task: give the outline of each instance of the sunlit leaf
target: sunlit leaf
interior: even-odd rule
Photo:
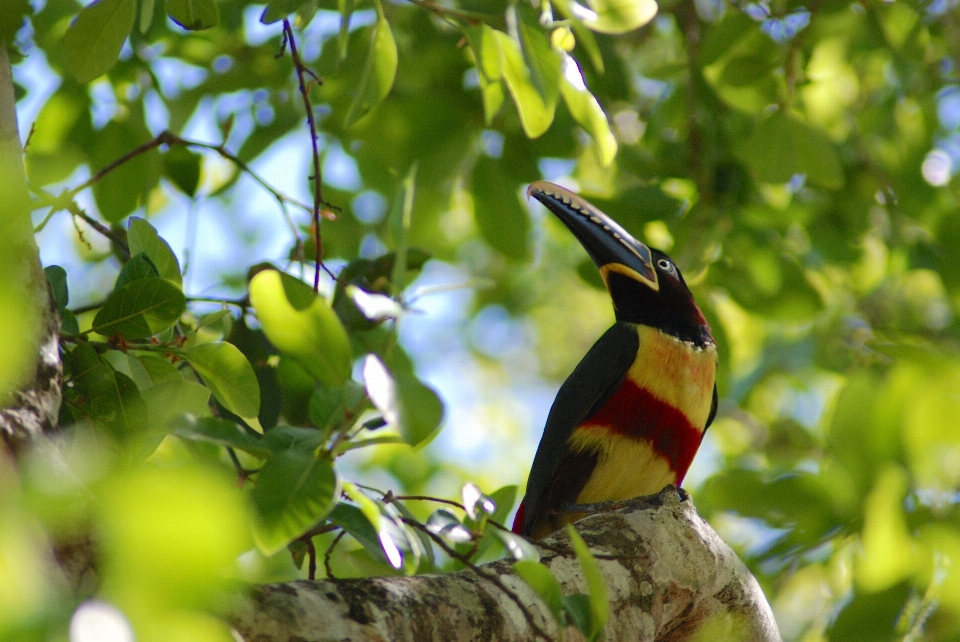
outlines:
[[[557,91],[543,96],[538,90],[524,60],[519,44],[503,32],[495,31],[503,53],[503,77],[518,111],[523,129],[529,138],[537,138],[545,132],[553,121],[555,111]]]
[[[584,128],[594,140],[600,152],[601,163],[605,166],[609,166],[616,154],[618,145],[611,131],[605,114],[593,94],[586,88],[582,75],[576,62],[571,56],[563,54],[564,70],[563,76],[560,82],[560,92],[571,114]]]
[[[489,516],[493,514],[497,507],[495,502],[488,496],[483,493],[475,484],[469,482],[464,484],[461,490],[461,495],[466,512],[469,517],[474,520],[479,519],[481,515]]]
[[[282,549],[293,539],[299,536],[326,516],[333,507],[338,491],[337,478],[329,461],[311,454],[295,450],[289,450],[269,458],[261,468],[251,495],[261,517],[261,522],[254,531],[255,542],[264,554],[271,555]]]
[[[293,357],[312,375],[326,386],[341,386],[350,376],[352,355],[349,339],[343,326],[325,300],[315,294],[310,287],[295,278],[272,269],[258,272],[250,282],[250,298],[264,332],[269,339],[280,351]]]
[[[244,419],[256,418],[260,408],[260,395],[259,386],[252,367],[247,359],[236,347],[229,343],[221,342],[200,345],[180,353],[197,372],[223,406]]]
[[[387,423],[398,428],[408,444],[415,446],[430,438],[439,426],[443,415],[443,406],[435,392],[421,382],[414,376],[404,373],[391,374],[377,357],[371,354],[365,359],[363,371],[369,397],[373,403],[382,414]]]
[[[570,5],[570,12],[591,29],[600,33],[613,34],[624,34],[648,23],[657,14],[657,3],[653,0],[588,0],[586,7],[571,0]]]
[[[453,543],[465,543],[471,541],[473,537],[469,529],[467,529],[453,513],[444,509],[437,509],[427,520],[426,527],[433,533]]]
[[[498,538],[504,546],[509,554],[516,560],[520,561],[522,560],[535,562],[539,562],[540,558],[538,549],[524,537],[511,532],[498,529],[493,531],[496,538]]]
[[[118,59],[122,45],[133,28],[136,15],[137,0],[97,0],[80,10],[76,20],[67,31],[64,37],[65,58],[68,69],[78,82],[85,83],[107,72]]]

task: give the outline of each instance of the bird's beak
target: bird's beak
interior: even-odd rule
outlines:
[[[627,232],[615,221],[580,196],[562,187],[546,181],[537,181],[528,186],[527,195],[535,198],[559,218],[580,242],[599,269],[602,277],[609,291],[609,272],[616,272],[642,283],[655,291],[659,291],[659,284],[650,249]]]

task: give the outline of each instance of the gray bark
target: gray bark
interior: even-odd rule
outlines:
[[[699,515],[686,495],[669,486],[658,495],[637,499],[616,510],[595,514],[578,522],[575,526],[596,557],[606,581],[611,616],[602,639],[677,642],[683,640],[737,640],[747,642],[777,642],[781,639],[769,606],[757,582],[737,556]],[[244,642],[407,641],[415,642],[477,640],[521,641],[537,639],[526,615],[502,589],[468,569],[454,574],[319,581],[298,581],[254,587],[233,612],[232,619],[236,632]],[[496,576],[525,605],[533,620],[554,639],[575,640],[583,639],[572,627],[560,633],[543,603],[512,571],[512,562],[503,560],[481,567]],[[561,583],[565,594],[588,592],[565,530],[545,539],[541,557]]]
[[[6,44],[0,41],[0,298],[4,335],[8,342],[0,374],[0,434],[8,450],[14,455],[55,429],[61,400],[61,365],[58,348],[59,318],[52,306],[47,283],[41,267],[30,216],[31,208],[18,129],[12,72]]]

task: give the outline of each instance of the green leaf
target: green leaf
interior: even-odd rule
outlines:
[[[202,156],[182,146],[173,146],[162,157],[165,176],[179,189],[188,196],[194,197],[200,181]]]
[[[503,525],[513,507],[515,501],[518,488],[516,485],[508,485],[502,487],[490,494],[490,498],[496,503],[496,509],[490,517],[491,520]]]
[[[156,268],[147,256],[142,252],[132,257],[128,262],[123,265],[117,279],[115,287],[119,288],[130,282],[146,278],[155,278],[160,276]]]
[[[329,461],[304,452],[291,450],[270,457],[259,471],[255,487],[251,495],[262,519],[253,532],[256,544],[264,554],[271,555],[281,550],[291,541],[319,522],[330,512],[339,493],[337,477]]]
[[[131,217],[129,222],[128,241],[131,255],[143,253],[150,259],[160,276],[182,286],[182,280],[179,263],[169,244],[159,236],[155,228],[144,219],[137,217]]]
[[[303,2],[303,0],[271,0],[268,4],[261,16],[260,21],[263,24],[271,24],[280,20],[296,10]]]
[[[430,532],[443,538],[452,543],[464,543],[472,541],[473,536],[470,530],[464,526],[458,518],[452,513],[445,509],[438,509],[429,517],[426,523],[426,527]]]
[[[782,48],[763,32],[755,21],[739,10],[727,11],[722,19],[707,31],[700,62],[704,77],[724,102],[739,110],[760,115],[772,104],[776,103],[779,98],[781,81],[778,70],[783,64]]]
[[[345,329],[325,300],[314,293],[310,287],[295,278],[272,269],[267,269],[256,274],[250,281],[250,299],[266,336],[280,351],[294,358],[313,376],[326,386],[339,386],[349,379],[351,373],[352,351]]]
[[[563,77],[560,82],[560,92],[572,116],[587,132],[595,141],[599,149],[601,162],[604,167],[610,166],[617,152],[618,144],[610,129],[606,116],[594,95],[587,89],[577,63],[571,56],[563,54],[565,68]]]
[[[197,383],[184,380],[181,376],[180,380],[171,380],[156,384],[141,392],[149,414],[149,421],[148,428],[151,433],[165,435],[172,432],[171,419],[176,416],[185,413],[196,416],[206,412],[211,390]]]
[[[136,15],[136,0],[98,0],[81,9],[76,20],[69,28],[64,37],[64,51],[67,70],[81,83],[86,83],[107,72],[117,60],[123,44],[133,28]]]
[[[495,529],[493,532],[496,538],[499,539],[510,555],[517,561],[526,561],[539,562],[540,558],[538,549],[523,536],[505,530]]]
[[[511,7],[510,11],[515,9],[517,33],[520,49],[533,85],[546,102],[555,104],[558,96],[562,64],[559,52],[552,47],[547,36],[539,24],[537,14],[529,4],[520,3]]]
[[[582,21],[578,19],[570,20],[570,27],[575,37],[576,41],[586,52],[592,65],[597,72],[602,75],[605,69],[603,58],[599,46],[593,33],[586,27]],[[552,4],[564,18],[573,18],[573,11],[572,0],[553,0]],[[577,4],[577,10],[579,11],[583,8]]]
[[[540,93],[535,85],[530,71],[525,63],[519,44],[503,32],[494,31],[503,52],[503,78],[517,108],[524,132],[530,139],[540,137],[549,127],[553,120],[556,106],[556,92],[553,93],[553,99]]]
[[[434,435],[443,417],[443,405],[435,392],[412,375],[404,373],[391,374],[375,355],[371,354],[366,357],[363,369],[368,395],[387,423],[397,428],[407,443],[416,447]]]
[[[156,5],[156,0],[141,0],[140,7],[139,6],[140,16],[139,25],[140,33],[145,34],[148,32],[153,22]]]
[[[260,389],[252,367],[240,350],[230,343],[223,342],[203,344],[179,353],[197,372],[223,406],[232,412],[248,421],[258,416],[260,405]]]
[[[493,29],[486,24],[467,26],[464,31],[471,48],[477,67],[486,123],[490,124],[501,108],[505,97],[504,88],[502,80],[503,56],[499,41]]]
[[[206,442],[243,451],[256,457],[263,459],[270,457],[274,451],[264,444],[261,440],[246,432],[235,423],[224,419],[209,417],[198,418],[190,415],[182,415],[175,419],[172,426],[174,434],[185,440]]]
[[[587,583],[589,603],[591,627],[588,631],[581,629],[587,638],[591,640],[596,639],[602,632],[609,618],[609,606],[605,581],[596,560],[585,543],[572,525],[568,525],[568,533],[581,566],[581,570]]]
[[[149,410],[134,381],[122,373],[113,371],[113,385],[110,391],[114,397],[115,403],[115,410],[111,417],[107,418],[104,423],[105,427],[119,439],[124,440],[146,429],[149,423]]]
[[[740,156],[753,170],[759,180],[770,183],[786,183],[794,174],[804,174],[812,182],[829,189],[839,189],[844,183],[843,170],[833,147],[824,134],[801,121],[793,114],[780,110],[759,123],[753,134],[740,148]]]
[[[474,56],[479,74],[490,82],[497,81],[502,78],[503,56],[499,41],[493,28],[485,24],[477,24],[465,28],[464,31]]]
[[[353,380],[349,380],[341,387],[317,386],[311,396],[309,403],[309,414],[311,422],[325,435],[345,421],[349,423],[356,420],[365,400],[365,392],[363,387]]]
[[[50,286],[52,295],[59,311],[62,313],[69,302],[69,292],[67,280],[66,270],[60,266],[56,265],[52,265],[44,268],[44,273]]]
[[[112,292],[94,319],[92,329],[96,333],[106,336],[120,334],[129,339],[142,339],[157,333],[173,325],[186,309],[186,300],[181,290],[175,285],[164,279],[155,277],[148,277],[127,283]]]
[[[388,22],[385,17],[379,0],[373,0],[378,14],[377,21],[372,28],[371,42],[366,63],[359,82],[357,92],[346,116],[345,127],[350,127],[369,113],[388,95],[393,85],[396,74],[398,62],[397,46]]]
[[[472,176],[472,191],[474,202],[474,219],[484,240],[505,256],[516,261],[524,261],[528,259],[530,250],[529,240],[530,222],[528,214],[519,197],[519,184],[504,173],[498,160],[484,156],[477,159]]]
[[[648,23],[657,13],[657,3],[653,0],[587,0],[588,9],[571,1],[571,12],[589,28],[600,33],[611,34],[624,34]]]
[[[119,222],[145,201],[151,190],[159,183],[161,172],[159,152],[155,149],[150,149],[126,160],[94,183],[93,190],[97,206],[104,218],[111,223]],[[150,141],[153,137],[139,116],[132,116],[121,122],[113,120],[106,124],[93,138],[90,155],[90,163],[96,171],[109,165],[138,147]]]
[[[29,0],[4,0],[0,5],[0,41],[7,42],[13,42],[17,33],[23,24],[25,19],[33,13]]]
[[[518,576],[533,589],[536,594],[542,599],[552,614],[559,628],[563,628],[565,624],[563,614],[563,597],[560,585],[548,567],[538,562],[530,560],[522,560],[516,562],[513,567]]]
[[[271,448],[275,452],[294,451],[309,453],[314,453],[323,444],[323,435],[315,429],[290,426],[279,426],[264,434],[263,443]]]
[[[329,514],[328,518],[332,523],[341,527],[363,546],[365,550],[377,559],[386,562],[382,549],[377,531],[362,510],[356,506],[340,501]]]
[[[588,596],[579,593],[568,595],[564,595],[562,599],[563,606],[563,610],[569,617],[569,619],[588,641],[593,641],[594,637],[590,634],[595,629],[594,616]]]
[[[61,317],[61,329],[64,334],[72,335],[76,335],[80,332],[78,323],[74,314],[69,310],[65,308],[69,302],[69,291],[67,282],[66,271],[61,267],[56,265],[52,265],[44,268],[44,273],[49,284],[51,292]]]
[[[219,11],[215,0],[167,0],[166,4],[169,17],[184,29],[194,31],[212,28],[219,23]]]
[[[171,381],[183,380],[182,376],[175,366],[165,359],[153,354],[143,354],[135,355],[127,353],[127,359],[131,376],[141,390],[146,390],[152,386]]]
[[[417,164],[413,163],[398,189],[395,200],[395,206],[391,212],[389,224],[394,247],[393,251],[394,257],[393,268],[391,276],[392,295],[398,299],[404,288],[407,270],[408,237],[411,224],[416,180]]]

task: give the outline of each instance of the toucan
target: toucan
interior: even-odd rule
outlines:
[[[537,540],[586,515],[569,506],[618,501],[658,492],[668,484],[680,485],[718,408],[716,383],[717,349],[709,326],[674,262],[665,254],[640,242],[604,213],[575,193],[544,180],[531,183],[526,193],[539,201],[573,233],[598,268],[613,303],[616,321],[593,346],[562,385],[550,410],[513,528],[514,532]]]

